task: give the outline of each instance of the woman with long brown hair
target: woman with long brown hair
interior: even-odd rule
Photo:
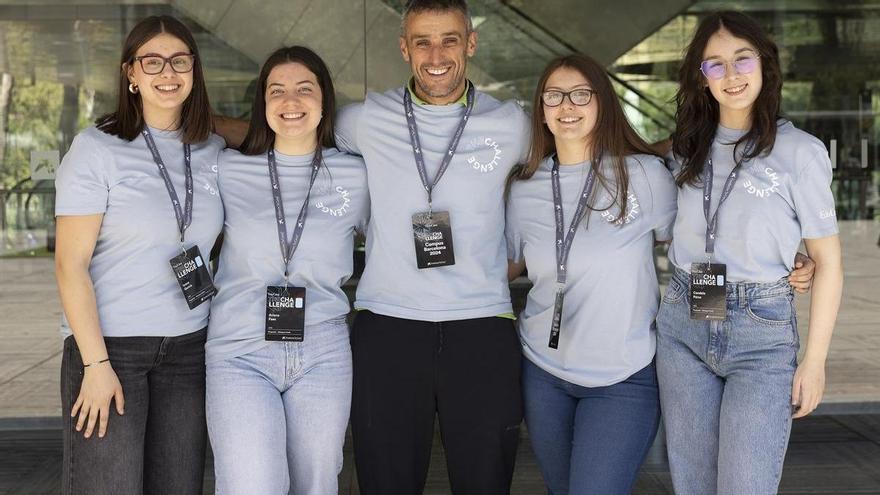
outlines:
[[[94,493],[201,494],[206,445],[204,344],[211,296],[215,293],[205,262],[222,226],[223,210],[217,190],[217,158],[224,141],[212,133],[211,111],[197,46],[188,28],[172,16],[153,16],[138,23],[129,34],[122,49],[116,109],[77,135],[59,168],[56,180],[57,245],[56,275],[65,317],[61,328],[65,337],[61,375],[64,432],[62,493]]]
[[[207,419],[215,460],[217,493],[244,494],[328,494],[337,492],[337,476],[342,467],[342,449],[350,409],[352,389],[352,358],[346,316],[351,308],[341,286],[353,273],[354,231],[363,231],[369,215],[369,200],[363,159],[337,151],[334,135],[335,93],[329,69],[318,55],[302,45],[278,49],[268,57],[260,72],[249,129],[240,151],[228,150],[221,154],[219,183],[225,209],[224,240],[216,282],[219,291],[213,303],[207,343]]]
[[[533,285],[518,323],[525,358],[522,374],[526,421],[532,445],[549,491],[555,494],[580,493],[628,494],[659,426],[659,400],[653,359],[655,348],[654,321],[660,294],[653,259],[653,243],[670,239],[675,212],[675,185],[661,158],[642,140],[628,122],[604,68],[586,55],[569,55],[552,60],[542,74],[535,94],[530,154],[526,165],[512,177],[507,208],[507,234],[511,279],[526,267]]]
[[[777,47],[760,26],[746,15],[723,11],[703,18],[688,48],[679,75],[678,107],[673,143],[679,206],[669,258],[675,269],[657,316],[658,336],[657,365],[670,465],[675,492],[691,494],[735,494],[774,493],[778,488],[792,419],[808,415],[820,402],[824,386],[824,365],[841,297],[842,267],[833,197],[830,188],[832,166],[823,143],[780,117],[782,78]],[[797,361],[799,342],[791,287],[785,278],[795,261],[795,253],[802,240],[815,264],[808,344],[800,365]]]

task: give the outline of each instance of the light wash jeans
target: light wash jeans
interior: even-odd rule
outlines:
[[[304,343],[267,342],[261,349],[246,355],[208,364],[206,409],[209,435],[214,454],[217,494],[244,495],[254,494],[269,495],[292,493],[296,495],[337,493],[337,477],[343,462],[342,448],[351,405],[352,365],[348,328],[343,318],[306,328]]]
[[[691,320],[689,316],[688,273],[677,269],[670,282],[657,316],[658,340],[656,359],[663,418],[666,434],[670,468],[675,492],[679,495],[761,495],[777,493],[792,422],[791,390],[799,344],[792,291],[786,278],[772,283],[729,283],[727,289],[728,319],[721,321]]]

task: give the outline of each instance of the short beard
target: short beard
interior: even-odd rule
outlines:
[[[447,90],[443,93],[436,92],[431,90],[425,85],[422,82],[418,77],[414,78],[416,83],[423,94],[427,95],[433,98],[444,98],[450,96],[461,85],[465,78],[463,72],[450,86]]]

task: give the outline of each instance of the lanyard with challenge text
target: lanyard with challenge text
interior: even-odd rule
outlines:
[[[559,173],[559,163],[558,158],[554,156],[551,177],[553,195],[556,239],[556,264],[557,280],[554,307],[551,323],[551,331],[548,346],[554,349],[558,348],[561,325],[563,303],[567,273],[567,261],[579,223],[585,215],[588,201],[593,189],[595,180],[595,173],[591,166],[568,230],[568,235],[565,234],[564,220]]]
[[[466,110],[458,126],[450,144],[447,153],[443,156],[440,167],[433,182],[429,180],[423,154],[413,108],[412,99],[409,90],[404,90],[404,107],[410,135],[410,140],[420,178],[428,196],[428,211],[413,214],[412,219],[417,265],[420,269],[452,265],[455,263],[450,220],[448,211],[433,211],[432,198],[433,190],[447,169],[454,155],[474,105],[475,93],[473,84],[468,83]]]
[[[692,319],[711,320],[724,320],[726,316],[726,264],[712,262],[712,256],[714,252],[718,220],[718,215],[722,205],[732,192],[738,177],[743,161],[739,159],[726,180],[714,214],[710,215],[714,173],[712,161],[710,157],[704,170],[702,203],[706,222],[705,251],[709,259],[706,263],[691,263],[690,298],[690,315]]]
[[[142,134],[157,166],[171,200],[177,223],[182,254],[176,256],[170,260],[171,267],[180,286],[189,308],[193,309],[214,296],[216,291],[206,264],[203,259],[197,243],[187,249],[184,244],[186,230],[191,225],[193,206],[193,182],[191,166],[191,149],[189,144],[183,143],[184,159],[185,187],[185,202],[182,208],[177,194],[166,167],[162,159],[157,146],[148,128],[144,127]]]
[[[317,149],[311,164],[311,174],[307,193],[289,240],[287,236],[286,222],[274,149],[268,149],[268,165],[271,189],[273,199],[279,243],[284,267],[284,285],[267,286],[265,339],[269,341],[302,342],[304,337],[305,303],[306,291],[304,287],[294,287],[289,284],[289,264],[301,239],[307,214],[310,195],[321,164],[321,151]]]

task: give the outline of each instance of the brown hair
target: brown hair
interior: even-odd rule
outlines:
[[[699,69],[708,40],[721,29],[725,29],[735,36],[751,43],[758,51],[762,73],[762,88],[753,106],[751,128],[734,145],[734,156],[742,145],[746,151],[742,159],[747,160],[771,151],[775,143],[780,108],[782,79],[777,46],[755,20],[739,12],[724,11],[714,13],[702,20],[687,50],[679,71],[679,89],[676,95],[676,127],[672,136],[674,154],[682,159],[682,168],[675,180],[679,186],[697,183],[710,152],[719,121],[719,104],[704,83],[704,76]]]
[[[206,141],[213,130],[213,113],[210,106],[198,49],[190,30],[180,21],[172,16],[163,15],[148,17],[139,22],[129,33],[123,45],[121,59],[116,110],[100,117],[96,121],[97,128],[106,133],[132,142],[144,128],[143,111],[141,96],[128,91],[127,69],[134,61],[135,54],[139,48],[156,36],[162,33],[167,33],[181,40],[194,56],[193,81],[191,92],[183,104],[180,119],[183,142],[192,144]]]
[[[334,120],[336,111],[335,92],[330,72],[323,60],[312,50],[303,46],[292,46],[278,49],[270,55],[262,67],[257,84],[248,132],[241,145],[240,150],[244,155],[254,155],[266,153],[270,147],[274,146],[275,134],[268,124],[266,117],[266,109],[265,94],[268,78],[273,68],[288,63],[300,63],[315,75],[322,93],[322,117],[317,128],[318,147],[316,152],[321,153],[321,147],[336,147],[334,132]]]
[[[606,209],[618,204],[620,212],[614,221],[625,217],[629,182],[629,176],[625,160],[626,156],[639,153],[657,155],[656,151],[640,137],[630,124],[621,107],[611,82],[602,66],[591,57],[581,54],[570,54],[553,59],[545,68],[540,78],[534,95],[531,125],[531,142],[527,163],[513,170],[511,180],[525,180],[532,177],[542,162],[556,151],[554,137],[545,123],[543,104],[541,97],[548,79],[559,68],[568,68],[576,70],[586,78],[595,92],[591,104],[597,105],[597,120],[590,137],[592,142],[591,159],[591,167],[601,185],[610,191],[608,180],[601,172],[600,166],[604,158],[612,159],[615,188],[614,201]]]

